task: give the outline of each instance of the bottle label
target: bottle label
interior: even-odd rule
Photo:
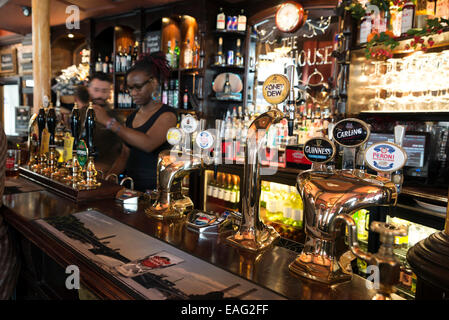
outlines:
[[[366,43],[368,35],[371,33],[372,22],[371,17],[366,17],[364,21],[361,23],[360,28],[360,34],[359,39],[360,43]]]
[[[222,30],[225,29],[225,14],[223,13],[221,13],[217,15],[217,28],[218,30]]]
[[[413,8],[404,8],[402,12],[401,32],[402,34],[406,34],[408,30],[412,29],[413,25],[413,18],[414,12]]]
[[[223,193],[223,196],[224,200],[229,202],[231,199],[231,194],[229,190],[225,189]]]
[[[246,16],[243,15],[239,15],[238,20],[238,31],[245,31],[246,29]]]
[[[14,157],[10,157],[6,159],[6,170],[12,170],[14,169],[15,159]]]
[[[214,186],[212,188],[212,197],[217,198],[218,198],[218,187]]]

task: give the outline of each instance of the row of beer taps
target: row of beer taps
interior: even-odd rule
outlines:
[[[55,136],[57,118],[55,109],[51,103],[50,103],[47,109],[43,104],[37,114],[33,115],[30,121],[29,134],[29,142],[30,157],[28,165],[29,169],[35,173],[45,176],[53,180],[58,181],[78,190],[92,190],[101,186],[101,182],[98,181],[98,175],[103,173],[96,170],[94,161],[95,155],[94,137],[95,123],[95,113],[91,102],[87,108],[84,127],[85,131],[83,143],[80,144],[82,129],[80,110],[75,102],[75,104],[70,117],[71,135],[73,142],[71,146],[72,151],[70,159],[64,162],[60,165],[58,162],[58,153],[56,149]]]

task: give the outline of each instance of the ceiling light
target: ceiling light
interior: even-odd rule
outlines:
[[[27,17],[31,15],[32,9],[31,11],[31,7],[25,6],[20,7],[22,8],[22,11],[24,15],[25,16]]]

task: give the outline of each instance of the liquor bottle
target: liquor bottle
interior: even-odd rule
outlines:
[[[217,204],[221,206],[225,205],[224,204],[224,173],[218,173],[217,178]]]
[[[123,52],[121,56],[121,72],[126,72],[127,70],[127,66],[128,56],[125,49],[123,49]]]
[[[109,69],[109,59],[107,55],[105,58],[105,60],[106,61],[102,62],[102,72],[104,73],[108,73]]]
[[[199,69],[203,69],[204,67],[204,63],[206,55],[205,53],[204,44],[204,34],[202,31],[201,36],[200,47],[199,54],[199,58],[198,67]]]
[[[132,58],[133,52],[132,48],[133,48],[131,44],[129,47],[129,48],[127,56],[126,69],[126,71],[131,67],[132,63]]]
[[[246,31],[246,27],[247,19],[246,14],[245,16],[244,11],[242,8],[241,13],[238,17],[238,21],[237,30],[240,31]]]
[[[219,37],[218,44],[218,49],[216,59],[216,64],[221,65],[223,65],[225,63],[225,59],[223,53],[223,41],[222,37]]]
[[[186,87],[184,92],[183,99],[183,107],[186,111],[188,109],[189,99],[188,95],[188,91]]]
[[[216,26],[217,30],[224,30],[225,28],[226,21],[226,17],[223,11],[223,8],[220,8],[217,17],[217,21]]]
[[[230,94],[231,92],[231,87],[229,79],[229,73],[226,73],[225,84],[224,83],[224,88],[223,90],[224,94]]]
[[[101,55],[98,55],[98,57],[97,61],[95,65],[95,72],[101,72],[102,70],[102,66],[103,64],[101,59]]]
[[[232,184],[232,178],[231,174],[226,174],[225,177],[226,177],[225,182],[226,180],[224,191],[224,197],[223,195],[224,201],[224,207],[232,209],[233,206],[231,202]]]
[[[138,59],[139,51],[139,45],[138,41],[136,41],[134,47],[132,57],[132,67],[135,64]]]
[[[177,79],[175,79],[174,82],[173,99],[173,107],[175,108],[179,108],[179,83]]]
[[[174,68],[174,62],[173,64],[174,59],[173,58],[173,54],[171,48],[171,42],[169,39],[167,46],[167,48],[166,59],[168,63],[171,68]]]
[[[109,62],[108,67],[108,71],[111,75],[114,71],[114,64],[112,60],[113,58],[112,54],[111,56],[111,60]]]
[[[236,41],[236,52],[235,65],[239,66],[243,66],[244,64],[243,57],[241,55],[241,40],[238,38]]]
[[[413,28],[414,24],[415,9],[415,5],[413,2],[409,1],[403,6],[402,12],[401,29],[401,34],[402,36],[406,36],[408,31]]]
[[[366,12],[365,16],[361,19],[360,26],[359,38],[358,40],[359,44],[362,44],[367,42],[368,35],[372,32],[372,18],[370,13],[368,12]]]
[[[164,104],[168,104],[168,85],[167,81],[165,81],[163,86],[162,97],[162,103]]]
[[[185,69],[189,69],[192,68],[193,54],[192,47],[191,49],[190,39],[187,39],[184,48],[184,67]]]
[[[168,98],[168,105],[172,107],[174,106],[174,81],[173,79],[169,81]]]
[[[234,209],[237,210],[239,210],[240,204],[240,177],[236,175],[234,179],[235,179],[234,182],[233,191],[235,194],[235,205]]]
[[[177,69],[179,66],[180,50],[178,40],[176,40],[175,43],[175,47],[173,51],[173,68]]]
[[[197,68],[199,67],[200,53],[200,46],[198,41],[198,37],[196,35],[195,37],[194,44],[193,57],[193,61],[192,66],[193,68]]]
[[[390,9],[390,25],[389,29],[393,32],[394,36],[397,37],[401,36],[402,32],[402,11],[400,11],[398,6],[391,6]]]
[[[121,66],[122,60],[121,46],[119,46],[118,49],[115,60],[115,71],[117,72],[121,72],[122,68]]]

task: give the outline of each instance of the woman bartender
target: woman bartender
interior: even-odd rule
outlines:
[[[163,53],[159,52],[144,56],[127,72],[127,87],[134,102],[139,108],[126,119],[126,126],[122,126],[113,118],[109,117],[103,108],[94,106],[97,120],[118,135],[124,141],[122,151],[107,174],[113,173],[118,174],[126,171],[127,175],[133,178],[135,189],[141,191],[152,190],[157,187],[157,167],[158,155],[162,150],[171,148],[165,139],[169,129],[176,126],[177,120],[176,110],[160,102],[160,84],[168,78],[170,70]]]

